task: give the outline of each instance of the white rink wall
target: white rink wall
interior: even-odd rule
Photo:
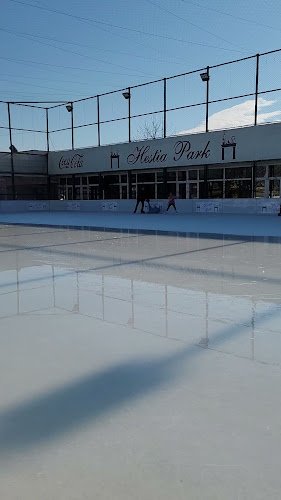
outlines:
[[[83,200],[64,201],[58,200],[32,200],[0,201],[0,212],[5,213],[18,213],[32,211],[63,211],[100,212],[131,213],[134,209],[137,200],[121,200],[93,200],[89,201]],[[178,212],[183,214],[208,213],[215,213],[244,215],[267,215],[278,214],[280,209],[281,203],[281,199],[243,199],[205,199],[176,200],[176,204]],[[161,211],[165,211],[167,206],[167,200],[150,200],[151,206],[159,206]],[[149,211],[146,203],[145,211]],[[171,207],[170,212],[174,211]]]

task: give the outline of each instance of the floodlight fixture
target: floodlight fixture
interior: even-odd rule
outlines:
[[[129,89],[127,90],[122,93],[123,97],[127,100],[131,98],[131,94]]]
[[[210,78],[209,73],[207,70],[206,72],[200,73],[201,80],[204,82],[208,82]]]

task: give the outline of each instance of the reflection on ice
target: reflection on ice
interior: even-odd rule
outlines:
[[[125,326],[136,331],[194,344],[269,363],[280,363],[280,329],[281,301],[279,269],[281,254],[281,247],[278,239],[245,237],[188,235],[147,235],[127,230],[113,231],[66,230],[61,229],[6,227],[0,242],[1,261],[0,268],[0,318],[24,314],[46,313],[63,311],[67,314],[76,314],[112,324]],[[224,342],[216,340],[218,332],[225,332]]]
[[[230,354],[269,363],[281,363],[281,301],[262,300],[253,296],[240,296],[202,290],[194,290],[163,283],[154,283],[108,275],[92,271],[78,271],[64,269],[53,265],[26,267],[19,270],[4,271],[0,273],[0,283],[10,283],[1,290],[0,317],[4,317],[23,314],[56,313],[60,311],[90,317],[96,320],[129,327],[141,333],[156,335],[187,343],[196,344]]]

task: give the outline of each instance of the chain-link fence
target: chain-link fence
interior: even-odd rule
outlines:
[[[0,152],[8,152],[47,151],[88,147],[147,139],[162,138],[174,135],[201,132],[267,123],[281,120],[281,49],[263,53],[181,74],[70,102],[36,102],[32,103],[16,102],[0,102]]]

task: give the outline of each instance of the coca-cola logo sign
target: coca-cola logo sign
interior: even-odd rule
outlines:
[[[63,156],[60,158],[59,163],[59,168],[62,169],[77,169],[83,167],[83,155],[77,153],[75,154],[67,157]]]

